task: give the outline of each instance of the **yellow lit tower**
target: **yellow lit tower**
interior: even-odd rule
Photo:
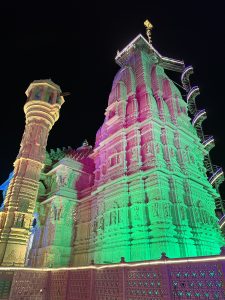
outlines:
[[[26,124],[20,147],[19,153],[14,164],[14,175],[10,183],[4,202],[4,209],[0,213],[0,266],[23,266],[25,261],[26,252],[29,235],[33,220],[33,214],[39,186],[39,181],[40,173],[42,169],[45,157],[46,146],[49,132],[59,117],[59,111],[64,101],[60,87],[49,80],[37,80],[31,83],[26,92],[27,100],[24,109],[26,120]]]

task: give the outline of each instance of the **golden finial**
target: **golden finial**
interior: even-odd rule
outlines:
[[[148,40],[151,45],[151,31],[153,27],[153,26],[147,18],[144,23],[144,25],[146,28],[146,32],[148,39]]]

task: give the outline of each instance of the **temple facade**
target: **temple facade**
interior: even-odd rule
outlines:
[[[189,77],[193,71],[193,67],[185,67],[184,62],[164,57],[142,35],[138,35],[130,44],[117,54],[115,59],[120,68],[114,79],[103,124],[96,134],[96,141],[93,147],[85,140],[82,146],[76,149],[68,148],[58,149],[45,152],[48,132],[58,117],[60,107],[64,100],[57,85],[47,81],[34,82],[28,91],[28,101],[26,106],[35,105],[35,99],[39,101],[35,109],[42,110],[42,116],[32,115],[31,126],[27,123],[24,137],[12,177],[2,208],[0,226],[0,266],[25,265],[31,267],[73,267],[94,264],[111,264],[120,262],[121,258],[127,262],[157,260],[161,257],[182,258],[219,255],[225,243],[218,220],[224,214],[224,204],[219,193],[219,185],[224,180],[222,168],[212,165],[209,152],[214,145],[214,138],[203,134],[202,123],[206,117],[205,109],[198,110],[195,99],[199,93],[199,88],[190,84]],[[169,77],[170,72],[180,73],[181,79],[180,86]],[[23,165],[18,176],[19,161],[32,167],[26,169]],[[22,196],[18,186],[27,183]],[[46,93],[50,93],[48,103],[44,102]],[[50,116],[51,106],[55,106],[55,113]],[[19,243],[23,244],[22,257],[20,253]],[[11,200],[15,210],[9,210]],[[22,242],[17,233],[25,237]],[[7,191],[7,183],[1,189]],[[35,139],[42,134],[41,139]],[[43,124],[39,126],[40,119]]]

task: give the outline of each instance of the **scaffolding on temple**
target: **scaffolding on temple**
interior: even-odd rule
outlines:
[[[181,76],[181,80],[183,87],[187,93],[186,98],[189,112],[192,118],[192,124],[195,128],[205,150],[204,164],[206,168],[208,176],[209,181],[216,189],[219,195],[219,188],[221,184],[224,180],[224,173],[221,167],[213,164],[209,153],[211,149],[215,146],[215,141],[213,136],[205,135],[202,126],[203,121],[207,118],[206,109],[198,109],[196,103],[196,97],[200,94],[200,90],[198,86],[191,87],[190,81],[190,77],[194,72],[192,66],[186,67]],[[224,199],[223,201],[220,195],[215,201],[216,209],[222,211],[223,214],[225,210],[224,203]]]

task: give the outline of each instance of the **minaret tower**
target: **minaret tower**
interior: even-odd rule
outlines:
[[[11,181],[4,202],[4,209],[0,214],[0,266],[24,266],[28,239],[33,220],[33,215],[39,184],[40,173],[44,163],[46,147],[49,132],[59,117],[59,111],[64,101],[60,87],[49,80],[37,80],[31,83],[26,92],[28,98],[24,108],[26,119],[26,124],[25,129],[21,143],[19,153],[14,164],[14,176]]]

